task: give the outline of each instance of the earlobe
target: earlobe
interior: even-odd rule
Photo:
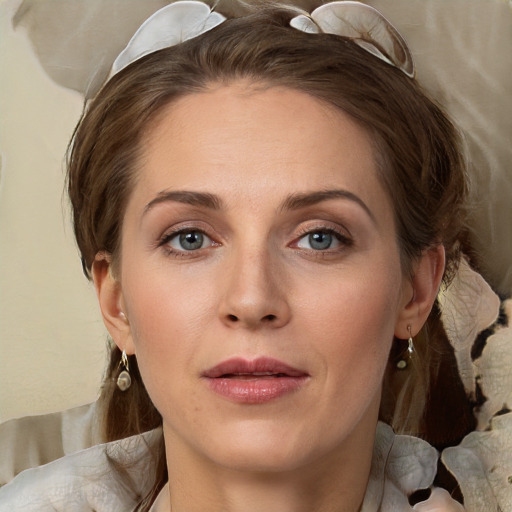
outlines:
[[[409,297],[404,297],[403,305],[398,318],[395,329],[395,336],[400,339],[406,339],[410,337],[409,326],[413,336],[418,333],[426,321],[430,313],[438,293],[441,281],[444,273],[445,263],[445,251],[443,245],[438,245],[425,250],[420,258],[414,267],[414,274],[408,288]]]
[[[120,282],[114,277],[111,271],[111,256],[107,253],[101,252],[96,255],[92,268],[92,276],[103,319],[105,325],[110,335],[120,350],[125,350],[128,355],[134,354],[134,350],[129,321],[124,311],[122,289]]]

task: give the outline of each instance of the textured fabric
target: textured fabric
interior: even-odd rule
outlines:
[[[160,429],[148,433],[108,444],[96,446],[67,456],[46,465],[24,471],[11,482],[0,489],[0,512],[119,512],[133,510],[141,496],[149,491],[154,476],[152,455],[162,434]],[[422,508],[412,508],[408,501],[408,495],[419,489],[429,488],[432,484],[436,471],[438,452],[427,443],[415,437],[395,435],[389,426],[379,423],[377,431],[370,479],[363,505],[362,512],[409,512],[417,509],[423,512],[434,512],[440,502],[438,493],[434,492],[429,499],[422,504]],[[152,512],[164,512],[168,504],[166,486],[161,492],[152,508]],[[462,509],[445,494],[441,495],[445,512],[458,512]]]
[[[0,512],[121,512],[133,510],[142,496],[147,493],[155,477],[152,453],[161,437],[161,430],[156,430],[149,433],[106,444],[99,445],[71,454],[49,464],[24,471],[11,482],[0,489]]]
[[[470,433],[457,447],[451,447],[444,450],[442,456],[443,462],[454,475],[459,482],[466,501],[468,512],[498,511],[503,512],[512,511],[512,413],[497,416],[492,420],[490,430]]]
[[[419,503],[411,508],[416,512],[464,512],[464,507],[450,497],[449,493],[443,489],[439,488],[434,488],[428,500]]]
[[[25,469],[42,465],[53,461],[63,456],[92,446],[101,442],[100,430],[97,415],[97,402],[79,407],[55,413],[37,416],[32,416],[11,420],[0,424],[0,486],[4,485]]]

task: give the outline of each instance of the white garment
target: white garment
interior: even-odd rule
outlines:
[[[147,433],[80,451],[43,466],[24,471],[11,482],[0,489],[0,512],[121,512],[133,510],[141,496],[148,492],[155,475],[152,463],[152,449],[156,448],[162,434],[161,428]],[[389,426],[379,423],[377,431],[370,478],[361,512],[464,512],[463,507],[451,499],[446,491],[435,489],[429,499],[411,507],[407,496],[417,490],[431,487],[436,473],[438,456],[437,451],[426,442],[414,437],[395,435]],[[168,489],[166,485],[153,505],[151,512],[168,512]],[[124,467],[124,475],[117,468]]]
[[[458,503],[452,500],[448,492],[440,488],[435,488],[428,500],[424,501],[413,506],[411,510],[418,512],[464,512],[464,508]],[[169,490],[168,485],[166,484],[155,501],[149,512],[169,512],[170,507]]]

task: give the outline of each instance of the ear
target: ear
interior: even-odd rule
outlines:
[[[121,283],[115,278],[112,272],[111,258],[110,254],[103,252],[99,252],[96,256],[92,266],[92,276],[104,323],[111,337],[121,351],[125,350],[128,356],[134,354],[135,350],[131,334],[130,324],[125,312]]]
[[[414,274],[411,280],[405,283],[403,294],[403,304],[398,317],[395,327],[395,336],[400,339],[406,339],[417,334],[423,326],[429,315],[438,293],[445,266],[445,251],[443,245],[438,245],[425,250],[414,266]]]

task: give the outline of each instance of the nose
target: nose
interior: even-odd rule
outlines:
[[[284,281],[284,275],[278,263],[269,250],[245,250],[234,255],[226,272],[223,285],[223,296],[220,302],[219,311],[221,321],[226,325],[232,328],[244,328],[254,330],[266,327],[271,328],[282,327],[288,323],[291,316],[291,312]]]

